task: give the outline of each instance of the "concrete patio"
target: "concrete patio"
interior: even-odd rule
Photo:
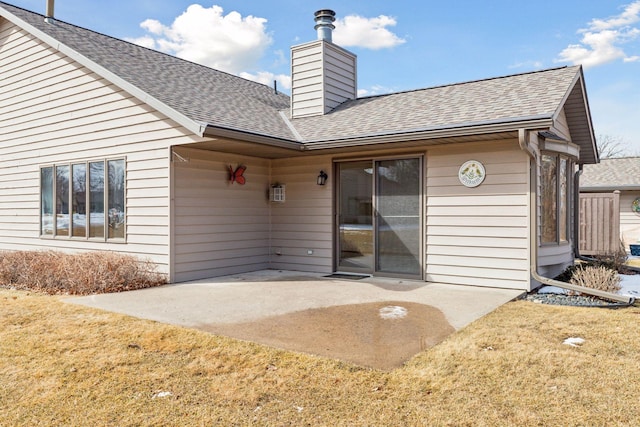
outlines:
[[[193,328],[281,348],[332,357],[375,368],[388,369],[399,366],[416,353],[440,342],[447,336],[522,294],[520,290],[475,287],[382,278],[351,279],[326,277],[320,274],[273,270],[263,271],[208,279],[128,292],[66,298],[65,301],[164,323]]]

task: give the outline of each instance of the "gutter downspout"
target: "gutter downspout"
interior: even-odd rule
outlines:
[[[579,216],[580,208],[579,196],[580,192],[579,186],[580,178],[583,172],[583,164],[579,164],[578,169],[574,175],[574,186],[573,190],[574,198],[574,221],[573,234],[574,238],[573,240],[574,254],[577,258],[581,258],[579,247],[579,228],[580,220]]]
[[[530,167],[531,184],[530,193],[530,232],[529,240],[530,242],[530,270],[532,278],[542,284],[553,286],[606,299],[631,305],[635,302],[635,298],[620,295],[580,286],[548,278],[540,275],[537,270],[537,252],[538,244],[537,221],[537,158],[536,154],[529,145],[527,139],[528,131],[522,128],[518,130],[519,146],[533,160],[536,167]]]

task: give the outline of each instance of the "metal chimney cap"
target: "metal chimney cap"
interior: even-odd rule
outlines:
[[[330,17],[332,22],[335,20],[335,14],[336,14],[333,10],[327,9],[322,9],[315,12],[314,15],[316,18],[316,22],[319,18],[324,17]]]
[[[336,27],[332,24],[335,20],[335,11],[328,9],[317,10],[314,14],[316,24],[314,28],[317,32],[319,41],[320,40],[332,41],[332,31]]]

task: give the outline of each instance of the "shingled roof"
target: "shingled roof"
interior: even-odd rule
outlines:
[[[572,84],[579,73],[579,67],[565,67],[548,70],[449,85],[347,101],[326,115],[292,120],[294,125],[305,141],[323,140],[327,131],[337,139],[372,134],[399,132],[414,132],[427,129],[458,127],[469,127],[481,124],[490,124],[542,119],[551,119],[557,111]]]
[[[551,126],[564,105],[571,104],[565,111],[573,142],[581,146],[581,162],[597,162],[591,120],[580,66],[565,67],[509,76],[363,98],[347,101],[325,115],[289,119],[290,98],[284,94],[274,92],[273,88],[63,22],[46,23],[42,15],[0,2],[0,14],[96,72],[174,118],[183,119],[182,124],[201,135],[225,131],[279,140],[306,148],[323,148],[356,141],[385,140],[389,142],[472,134],[476,132],[502,132],[519,128],[540,129]]]
[[[629,157],[625,158],[620,158],[602,159],[599,164],[585,165],[580,180],[580,189],[583,191],[601,191],[624,190],[640,190],[640,157]]]

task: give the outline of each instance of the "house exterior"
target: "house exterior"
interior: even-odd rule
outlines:
[[[580,192],[584,194],[597,194],[619,192],[618,200],[619,206],[619,217],[612,219],[618,221],[620,237],[627,251],[629,251],[629,244],[640,244],[640,157],[627,157],[625,158],[615,158],[603,159],[597,164],[585,165],[580,178]]]
[[[292,48],[292,97],[274,89],[0,2],[0,250],[112,250],[150,259],[175,282],[271,268],[326,273],[338,272],[359,273],[465,285],[528,289],[538,286],[531,274],[556,275],[574,260],[575,229],[573,172],[576,165],[598,163],[582,68],[567,67],[357,99],[356,56],[331,42],[333,11],[316,11],[318,39]]]

